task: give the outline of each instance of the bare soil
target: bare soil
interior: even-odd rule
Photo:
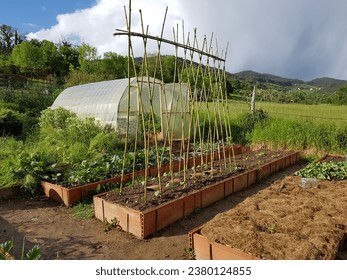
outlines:
[[[16,246],[13,252],[16,259],[20,258],[23,241],[25,239],[25,248],[30,248],[36,244],[41,245],[42,259],[91,260],[103,259],[114,260],[122,259],[133,260],[139,259],[148,260],[158,259],[163,260],[185,259],[189,257],[184,250],[189,247],[188,232],[194,228],[201,226],[212,219],[218,214],[232,209],[248,198],[269,186],[273,182],[293,173],[304,166],[296,165],[265,179],[252,187],[233,194],[227,198],[179,221],[152,235],[150,239],[142,240],[115,228],[105,234],[103,223],[96,219],[80,220],[73,218],[71,208],[59,204],[44,197],[40,197],[30,200],[17,198],[0,202],[0,243],[13,239]]]
[[[149,179],[146,195],[147,197],[147,202],[145,202],[144,195],[144,188],[143,183],[137,181],[134,185],[124,188],[121,194],[113,191],[102,196],[105,200],[126,206],[127,207],[142,211],[159,205],[166,202],[189,194],[194,191],[199,190],[235,175],[259,168],[262,165],[283,157],[294,151],[277,151],[266,149],[260,149],[255,151],[251,151],[237,155],[232,159],[218,160],[208,164],[204,167],[199,166],[194,170],[189,168],[186,172],[186,184],[182,184],[185,180],[183,172],[178,172],[173,176],[161,176],[162,193],[158,196],[159,184],[157,176]]]
[[[277,181],[269,187],[250,197],[231,210],[220,214],[203,226],[201,233],[212,241],[240,249],[259,258],[266,259],[292,260],[297,259],[301,260],[306,259],[314,260],[335,258],[345,234],[347,227],[347,180],[333,181],[319,181],[317,188],[301,188],[299,176],[288,176],[283,180]]]

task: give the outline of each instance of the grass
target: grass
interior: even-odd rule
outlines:
[[[231,124],[232,128],[232,136],[235,142],[243,144],[266,144],[274,148],[280,148],[304,150],[314,153],[330,153],[347,154],[347,106],[342,106],[322,104],[318,105],[290,104],[284,104],[261,102],[256,103],[256,109],[261,109],[268,113],[271,118],[257,122],[249,122],[249,118],[245,117],[250,111],[250,104],[236,101],[230,101],[228,104],[228,113],[227,118]],[[206,107],[199,112],[202,119],[206,119],[208,113]]]
[[[82,202],[75,204],[72,208],[72,214],[73,218],[80,220],[86,220],[91,218],[94,216],[94,212],[93,203]]]
[[[282,116],[299,119],[310,119],[317,123],[319,122],[323,123],[330,122],[339,123],[343,123],[347,122],[347,106],[338,105],[322,104],[316,105],[294,104],[284,104],[264,102],[256,102],[256,109],[261,109],[267,112],[271,115],[276,116]],[[228,114],[232,119],[242,113],[248,113],[250,110],[250,104],[245,102],[235,101],[230,101],[228,105],[229,109]]]

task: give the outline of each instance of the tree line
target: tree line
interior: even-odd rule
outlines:
[[[28,40],[16,29],[8,25],[2,24],[0,27],[0,65],[14,65],[23,68],[40,69],[44,69],[54,77],[58,84],[69,86],[106,80],[124,78],[128,76],[128,58],[113,52],[107,52],[102,55],[100,55],[95,47],[87,44],[75,46],[64,37],[58,44],[47,40],[40,41],[34,39]],[[273,102],[288,102],[314,104],[321,103],[347,104],[347,94],[346,85],[331,93],[320,92],[307,90],[295,91],[289,86],[269,83],[268,81],[262,83],[258,81],[257,84],[260,91],[258,97],[259,100]],[[174,56],[169,55],[161,57],[162,70],[157,67],[157,54],[147,57],[147,70],[150,75],[161,79],[165,82],[171,82],[178,78],[178,71],[181,75],[181,79],[188,81],[192,80],[196,73],[188,73],[182,70],[183,59],[178,59]],[[225,83],[225,88],[229,95],[233,99],[244,100],[249,98],[255,83],[254,80],[237,78],[233,75],[227,73],[227,77]],[[144,58],[137,58],[135,61],[135,67],[131,67],[131,71],[130,75],[134,77],[134,70],[139,75],[146,76],[141,65]],[[203,83],[203,77],[201,77],[198,86]]]

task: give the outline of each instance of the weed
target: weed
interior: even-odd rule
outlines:
[[[94,215],[94,211],[93,204],[91,203],[83,202],[79,202],[72,207],[72,214],[73,218],[80,220],[86,220],[92,218]]]
[[[267,232],[271,234],[274,234],[276,231],[276,224],[272,224],[271,226],[267,227]]]
[[[121,229],[120,224],[119,226],[119,221],[116,217],[110,220],[112,221],[108,222],[106,218],[104,221],[104,231],[107,232],[111,231],[111,229],[116,227],[120,229]]]
[[[190,260],[194,260],[196,256],[195,253],[194,249],[193,249],[189,247],[185,247],[184,250],[184,252],[186,259]]]

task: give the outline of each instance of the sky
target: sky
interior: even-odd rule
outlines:
[[[346,22],[347,0],[341,0],[199,0],[145,0],[132,0],[132,30],[138,32],[142,30],[139,12],[141,8],[145,28],[149,26],[149,35],[160,36],[166,7],[169,7],[163,37],[174,41],[174,33],[178,32],[179,41],[183,43],[183,38],[192,40],[195,27],[200,48],[206,35],[207,42],[213,41],[212,51],[222,57],[227,52],[226,70],[233,73],[249,70],[292,78],[296,78],[307,81],[319,77],[330,77],[338,79],[347,79],[347,26]],[[67,38],[75,44],[86,43],[96,47],[101,55],[105,52],[112,51],[123,55],[127,55],[127,42],[125,37],[112,35],[116,29],[126,29],[124,6],[128,7],[128,0],[80,0],[76,1],[66,0],[0,0],[0,24],[7,24],[15,27],[30,38],[58,42],[63,38]],[[139,38],[133,40],[135,56],[143,56],[142,42]],[[165,54],[174,54],[175,49],[168,45],[161,50]],[[149,51],[156,52],[156,44],[148,44]]]

